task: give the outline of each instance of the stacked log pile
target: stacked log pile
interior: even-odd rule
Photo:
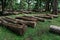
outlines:
[[[31,26],[33,29],[36,25],[36,20],[32,21],[34,20],[30,21],[25,21],[27,20],[23,21],[25,20],[14,19],[9,17],[1,17],[0,20],[0,24],[4,25],[5,26],[18,34],[23,35],[27,27],[27,26]]]
[[[30,26],[34,28],[36,26],[36,22],[32,21],[26,21],[17,19],[13,19],[8,17],[7,17],[3,18],[3,19],[9,22],[15,23],[18,24],[24,24]]]
[[[13,31],[18,34],[23,35],[24,34],[27,27],[27,26],[31,26],[32,28],[36,27],[37,21],[44,21],[42,22],[46,21],[46,18],[51,19],[59,17],[57,16],[59,15],[46,14],[47,15],[35,16],[27,16],[17,17],[14,19],[15,18],[5,17],[0,17],[0,24],[4,25],[5,26]],[[50,30],[54,32],[60,32],[60,27],[54,26],[50,26]]]
[[[1,24],[5,26],[14,32],[20,35],[23,35],[27,27],[26,25],[16,24],[14,24],[10,22],[5,21],[5,20],[0,18]]]

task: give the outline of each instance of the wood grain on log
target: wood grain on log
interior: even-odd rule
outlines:
[[[0,19],[2,22],[1,24],[5,26],[14,32],[20,35],[23,35],[24,34],[27,27],[28,26],[16,24],[10,23],[2,19]]]

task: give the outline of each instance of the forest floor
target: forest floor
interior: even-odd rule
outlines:
[[[60,40],[60,35],[59,35],[52,33],[49,32],[49,26],[51,25],[55,25],[60,26],[60,16],[57,18],[52,19],[51,23],[50,21],[42,22],[38,21],[36,27],[34,28],[28,27],[26,32],[25,32],[24,36],[17,35],[13,33],[13,32],[2,26],[0,26],[0,40]],[[25,14],[21,14],[17,15],[10,15],[10,17],[14,17],[13,18],[17,16],[23,16]],[[32,15],[36,15],[34,14],[29,14]]]

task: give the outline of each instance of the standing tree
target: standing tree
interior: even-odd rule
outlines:
[[[53,0],[52,5],[52,9],[53,9],[52,13],[56,15],[58,14],[57,8],[58,6],[58,2],[57,1],[59,0]]]
[[[50,7],[49,6],[50,0],[46,0],[46,4],[45,11],[50,11]]]

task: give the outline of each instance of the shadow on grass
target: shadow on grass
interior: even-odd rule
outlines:
[[[33,39],[32,35],[29,35],[28,37],[23,40],[33,40]]]
[[[19,33],[12,31],[15,29],[12,30],[9,28],[1,24],[0,25],[3,29],[6,29],[12,34],[23,37],[25,35],[20,35]]]
[[[50,33],[60,36],[60,33],[49,30]]]

